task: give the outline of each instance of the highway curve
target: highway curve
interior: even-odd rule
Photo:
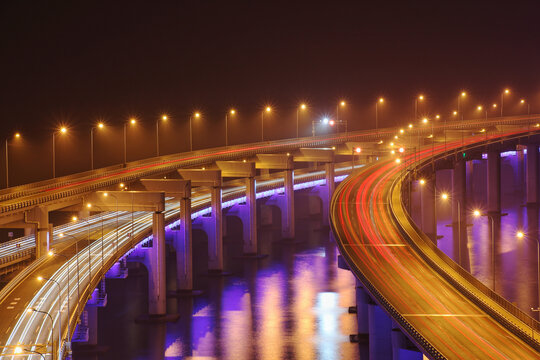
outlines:
[[[426,241],[419,232],[409,231],[402,226],[411,222],[404,210],[400,197],[400,177],[406,170],[407,159],[403,158],[399,164],[393,159],[382,161],[356,172],[345,180],[335,191],[330,212],[332,227],[341,253],[356,276],[360,279],[377,303],[389,313],[407,335],[429,358],[444,359],[539,359],[538,342],[531,337],[532,329],[523,322],[479,291],[475,295],[485,306],[478,306],[479,302],[467,297],[425,260],[425,254],[414,250],[423,247],[415,245]],[[430,147],[416,155],[419,162],[432,156],[432,152],[441,153],[445,151],[445,146]],[[474,286],[450,267],[447,272],[474,293]],[[493,317],[493,313],[498,314],[518,331],[511,332]],[[467,139],[468,144],[484,140],[484,136]],[[446,150],[463,145],[459,143],[447,143]],[[429,257],[436,257],[437,253],[428,251]],[[411,163],[415,155],[410,155]]]

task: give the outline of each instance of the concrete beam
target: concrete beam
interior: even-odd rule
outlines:
[[[293,170],[294,168],[293,160],[293,156],[285,154],[257,154],[256,169],[270,169],[289,170]]]
[[[176,197],[181,198],[191,197],[191,180],[171,179],[141,179],[140,181],[143,186],[149,191],[156,192],[164,192],[168,196]]]
[[[133,191],[98,191],[87,198],[87,202],[100,211],[147,211],[160,212],[165,210],[165,192]]]
[[[222,177],[221,170],[214,170],[192,169],[177,169],[178,173],[183,179],[191,181],[191,187],[199,186],[220,187],[222,183]]]
[[[218,166],[221,171],[221,177],[233,177],[252,178],[256,176],[256,169],[255,162],[231,161],[216,161],[216,165]]]
[[[295,162],[314,162],[329,163],[334,162],[334,150],[330,148],[301,148],[295,153],[293,158]]]

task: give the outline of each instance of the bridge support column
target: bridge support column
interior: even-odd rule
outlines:
[[[459,159],[454,165],[452,181],[452,196],[451,194],[452,202],[452,220],[455,225],[459,221],[464,221],[466,212],[466,168],[465,161]]]
[[[473,184],[474,168],[474,164],[472,160],[468,161],[466,161],[466,194],[473,194]]]
[[[399,328],[394,328],[391,333],[392,347],[392,360],[423,360],[423,355],[418,349],[402,332]]]
[[[52,244],[52,233],[51,228],[49,225],[49,215],[47,207],[40,206],[26,212],[26,218],[25,220],[27,223],[31,223],[35,225],[36,258],[38,258],[46,255],[50,248]]]
[[[152,247],[148,253],[148,267],[149,289],[148,293],[149,315],[152,316],[161,316],[166,314],[166,300],[165,245],[165,233],[164,214],[161,212],[155,212],[153,215],[153,234]]]
[[[526,146],[521,145],[517,145],[516,150],[516,170],[515,183],[516,189],[518,193],[523,193],[523,189],[526,187],[525,178],[526,169],[525,162],[525,152]]]
[[[329,163],[325,163],[325,193],[323,198],[322,205],[323,225],[328,226],[330,225],[329,216],[329,209],[332,197],[335,187],[335,170],[334,163],[333,162]]]
[[[294,221],[295,217],[294,210],[294,190],[293,186],[294,182],[292,170],[285,170],[284,175],[284,195],[282,199],[280,209],[281,207],[282,233],[283,238],[291,239],[295,237],[295,225]]]
[[[489,213],[500,213],[501,209],[501,182],[500,165],[501,167],[500,153],[497,151],[489,151],[488,154],[487,179],[488,205],[488,209],[487,209]]]
[[[224,269],[223,258],[223,249],[222,226],[222,208],[221,203],[222,197],[221,186],[211,188],[211,212],[210,216],[203,216],[196,219],[194,225],[201,226],[203,231],[207,234],[208,242],[208,270],[211,272],[220,272]]]
[[[189,196],[180,199],[180,229],[173,232],[174,236],[174,245],[176,253],[177,277],[176,281],[177,285],[177,290],[193,290],[192,250],[192,239],[191,206],[191,200]]]
[[[436,217],[435,210],[436,212],[435,201],[435,174],[433,173],[432,178],[425,179],[425,183],[420,187],[421,209],[421,217],[422,231],[436,244],[437,233],[436,224]]]
[[[358,335],[369,335],[369,313],[368,308],[371,301],[370,297],[363,287],[364,286],[356,279],[356,305],[357,317]]]
[[[538,181],[538,145],[527,145],[526,172],[526,180],[527,204],[536,204],[538,201],[538,194],[539,190]]]
[[[369,328],[369,356],[370,360],[383,359],[391,359],[392,357],[391,335],[392,325],[392,321],[383,309],[373,303],[368,306]]]

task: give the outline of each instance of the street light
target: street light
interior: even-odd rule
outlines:
[[[66,259],[67,267],[67,300],[68,320],[68,337],[70,337],[71,336],[69,319],[70,317],[70,278],[69,263],[69,259],[66,255],[54,253],[53,251],[49,251],[48,254],[50,257],[55,256],[62,257]],[[68,343],[70,340],[70,338],[68,338]]]
[[[9,165],[8,146],[8,139],[6,139],[5,142],[5,156],[6,176],[6,188],[9,188]],[[18,132],[13,135],[14,139],[19,139],[21,135]]]
[[[416,121],[417,120],[418,106],[418,102],[420,101],[424,101],[425,98],[424,95],[420,94],[419,96],[415,98],[414,103],[414,120],[412,121]]]
[[[503,115],[504,99],[504,95],[506,95],[510,94],[510,90],[509,89],[505,89],[502,93],[501,91],[501,118]]]
[[[118,241],[119,243],[118,230],[119,226],[118,225],[118,218],[119,214],[118,209],[118,198],[114,195],[107,192],[103,193],[104,198],[105,197],[110,196],[114,198],[116,202],[116,253],[118,253]]]
[[[305,111],[307,109],[307,105],[304,103],[302,103],[296,110],[296,136],[298,139],[299,135],[299,110]]]
[[[193,151],[193,136],[192,123],[192,119],[193,117],[197,118],[197,119],[201,117],[201,115],[199,112],[195,112],[195,113],[191,115],[189,120],[190,138],[190,151]]]
[[[225,113],[225,145],[228,146],[228,118],[229,114],[232,116],[236,115],[236,111],[235,109],[231,109],[229,112]]]
[[[340,122],[339,117],[339,109],[340,107],[344,108],[346,106],[346,102],[343,100],[342,100],[337,104],[336,109],[336,123],[338,123]],[[343,122],[345,123],[345,131],[347,134],[348,130],[348,126],[347,122]],[[338,132],[337,129],[336,127],[336,132]]]
[[[456,203],[457,203],[458,223],[458,263],[461,267],[461,203],[459,199],[455,199]],[[443,193],[442,192],[441,197],[445,201],[449,199],[449,195],[447,193]]]
[[[55,136],[57,132],[64,134],[67,132],[67,128],[64,126],[63,126],[58,129],[52,132],[52,160],[53,180],[56,176],[56,172],[55,168],[56,164],[55,155]]]
[[[61,315],[61,287],[59,283],[56,280],[40,276],[37,278],[40,282],[44,280],[48,282],[50,281],[51,282],[55,283],[58,287],[58,316],[59,320],[58,335],[58,354],[60,353],[61,343],[61,332],[62,328]],[[33,310],[36,311],[38,310]]]
[[[124,123],[123,128],[123,138],[124,162],[124,166],[127,162],[127,123]],[[135,125],[137,121],[135,118],[131,118],[129,121],[130,126],[131,125]]]
[[[99,122],[96,126],[92,126],[90,132],[90,145],[91,165],[91,170],[94,170],[94,128],[103,129],[105,125],[104,124],[103,122]]]
[[[33,312],[44,314],[50,319],[51,323],[51,353],[54,357],[55,352],[54,349],[54,322],[51,315],[48,312],[35,309],[36,308],[29,308],[27,311],[29,314]],[[23,348],[19,347],[16,347],[14,353],[18,354],[22,353]],[[30,350],[25,349],[23,350],[33,352]],[[59,342],[58,346],[60,346],[60,339]]]
[[[520,104],[523,104],[521,105],[527,104],[527,114],[530,115],[530,103],[525,100],[526,99],[522,99],[520,100]]]
[[[380,97],[382,98],[379,98],[375,105],[375,124],[376,132],[378,132],[378,108],[379,104],[383,104],[384,102],[384,98]]]
[[[461,109],[461,99],[466,97],[467,95],[468,94],[464,91],[463,91],[458,95],[457,102],[457,115],[461,114],[461,120],[463,120],[463,113]]]
[[[265,112],[268,113],[270,113],[272,110],[270,106],[266,106],[264,110],[261,113],[261,141],[264,141],[264,116]]]
[[[159,125],[160,119],[156,120],[156,156],[159,157]],[[164,114],[164,115],[161,116],[161,121],[165,122],[168,120],[168,116]]]

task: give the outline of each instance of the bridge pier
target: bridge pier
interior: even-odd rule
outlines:
[[[436,216],[435,189],[436,178],[436,174],[434,173],[431,178],[425,178],[425,183],[420,186],[421,215],[421,227],[423,231],[435,244],[437,239]]]
[[[50,249],[52,244],[52,227],[49,223],[49,214],[47,206],[37,206],[30,210],[25,212],[25,222],[28,223],[34,224],[35,228],[34,232],[36,245],[36,258],[38,258],[46,255]]]
[[[452,180],[452,192],[451,196],[452,204],[452,220],[453,224],[465,221],[466,209],[466,166],[464,160],[459,160],[455,162],[453,171]]]
[[[379,306],[375,304],[369,304],[368,307],[369,329],[369,356],[370,360],[385,359],[391,359],[393,355],[392,352],[392,346],[389,346],[392,342],[391,336],[392,332],[392,321],[386,312]]]
[[[487,183],[488,201],[488,213],[496,214],[500,213],[501,209],[501,180],[500,176],[501,160],[499,151],[490,150],[492,151],[488,151],[487,177],[488,179]]]
[[[526,204],[537,204],[539,199],[538,198],[539,193],[538,176],[539,169],[538,162],[538,145],[532,144],[527,145],[526,168],[526,197],[527,195]]]
[[[391,332],[392,354],[392,360],[423,360],[423,354],[418,349],[403,333],[400,328],[394,328]]]

